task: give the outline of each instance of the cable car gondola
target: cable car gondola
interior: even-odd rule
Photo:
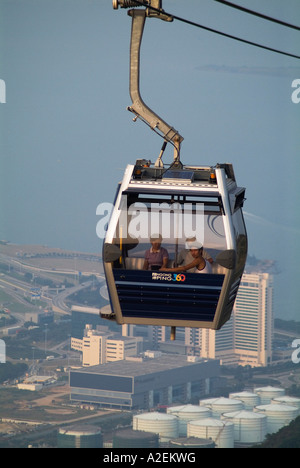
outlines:
[[[171,327],[173,339],[176,327],[193,327],[219,329],[230,317],[246,261],[247,251],[247,236],[242,211],[246,189],[237,185],[232,164],[227,163],[208,166],[183,165],[179,157],[181,143],[183,139],[175,129],[171,127],[144,104],[139,93],[139,61],[140,47],[147,10],[129,10],[132,22],[130,57],[130,92],[133,105],[128,109],[163,136],[164,142],[161,152],[155,163],[142,159],[127,167],[122,181],[118,186],[113,209],[103,247],[103,262],[111,306],[111,314],[102,317],[116,320],[120,324],[162,325]],[[154,234],[160,238],[161,246],[168,252],[167,263],[163,268],[145,269],[145,253]],[[183,252],[187,259],[191,248],[197,248],[202,255],[210,260],[210,271],[204,273],[182,266]],[[174,146],[174,161],[166,168],[162,162],[162,155],[168,141]],[[113,6],[132,6],[134,2],[114,0]],[[151,15],[170,21],[156,9]]]
[[[103,254],[104,266],[113,314],[118,323],[210,328],[218,329],[229,319],[244,268],[247,252],[247,238],[242,212],[245,189],[237,186],[231,164],[218,165],[214,168],[204,167],[184,166],[178,170],[164,171],[138,161],[136,165],[129,165],[119,188],[104,245]],[[180,274],[162,270],[144,270],[144,253],[148,249],[151,236],[157,231],[161,236],[163,245],[169,253],[168,268],[177,267],[180,252],[186,248],[187,238],[194,236],[202,243],[205,251],[213,260],[211,273],[200,274],[187,272]]]

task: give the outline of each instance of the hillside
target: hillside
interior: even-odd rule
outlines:
[[[277,433],[267,436],[266,440],[261,444],[254,447],[255,448],[300,448],[300,416],[299,416],[287,426],[280,429]]]

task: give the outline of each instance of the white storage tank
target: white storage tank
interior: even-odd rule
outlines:
[[[255,393],[246,391],[242,391],[244,392],[232,393],[229,394],[229,398],[236,399],[242,401],[244,405],[245,410],[251,410],[255,407],[261,404],[260,396]]]
[[[243,410],[242,411],[232,412],[224,414],[221,419],[234,423],[234,441],[236,446],[242,446],[251,445],[263,442],[267,433],[267,416],[263,414],[259,413],[254,413],[253,411]]]
[[[57,435],[57,440],[58,448],[103,448],[103,438],[102,433],[100,428],[96,426],[84,424],[76,424],[78,425],[69,426],[60,428]]]
[[[283,427],[287,425],[294,419],[299,415],[299,409],[294,406],[285,405],[281,404],[269,404],[267,405],[260,405],[254,409],[254,412],[258,412],[267,416],[267,433],[271,434],[276,432]]]
[[[180,450],[184,449],[205,448],[215,448],[215,444],[213,440],[209,439],[202,439],[194,437],[189,437],[191,438],[180,438],[172,440],[169,443],[169,448],[176,448]]]
[[[223,421],[213,418],[206,418],[200,420],[192,421],[188,422],[187,427],[187,437],[194,437],[208,439],[212,439],[215,443],[217,448],[234,448],[234,427],[233,423],[227,421]]]
[[[160,440],[162,442],[167,442],[171,439],[178,438],[179,432],[179,426],[178,419],[175,415],[161,413],[157,412],[146,413],[140,414],[133,416],[133,430],[144,431],[159,434]]]
[[[210,407],[213,413],[213,417],[219,417],[223,414],[227,412],[231,412],[240,410],[244,409],[244,405],[242,401],[223,397],[221,397],[212,402]]]
[[[289,396],[284,395],[284,396],[279,397],[272,400],[271,403],[274,404],[285,404],[290,406],[294,406],[298,408],[300,411],[300,398]]]
[[[272,399],[276,398],[285,394],[285,390],[284,389],[270,386],[266,386],[266,387],[255,388],[254,391],[256,394],[260,396],[261,401],[261,405],[263,405],[270,404]]]
[[[187,424],[189,421],[202,419],[204,418],[211,417],[212,413],[210,409],[206,407],[202,407],[194,405],[188,404],[190,405],[184,405],[180,406],[170,407],[167,409],[167,413],[173,415],[177,417],[179,422],[179,437],[186,437],[187,433]]]
[[[219,398],[220,397],[217,397],[213,398],[203,399],[199,400],[199,406],[204,406],[210,408],[211,408],[212,403],[218,400]]]

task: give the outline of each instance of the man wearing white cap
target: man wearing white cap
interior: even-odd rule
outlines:
[[[180,252],[177,259],[177,263],[179,266],[182,265],[187,265],[191,263],[194,259],[191,253],[191,249],[194,247],[199,248],[203,247],[201,243],[197,241],[196,237],[190,237],[186,239],[186,248],[180,251]],[[213,264],[213,260],[212,258],[204,248],[202,250],[202,256],[209,264]],[[193,270],[190,272],[194,272]]]
[[[175,268],[168,268],[170,269],[160,268],[164,271],[181,272],[185,271],[189,273],[212,273],[210,262],[206,260],[203,256],[203,245],[196,240],[192,241],[190,240],[186,243],[186,247],[190,254],[192,258],[191,262],[187,263],[185,261],[185,265],[180,266]]]

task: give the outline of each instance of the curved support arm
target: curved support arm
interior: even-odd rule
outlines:
[[[174,154],[174,159],[179,159],[180,144],[183,140],[183,138],[174,128],[170,126],[147,106],[141,98],[139,87],[140,61],[140,49],[142,38],[146,17],[146,10],[130,10],[128,13],[132,18],[131,40],[130,51],[130,95],[132,100],[132,104],[128,109],[136,115],[136,118],[140,118],[146,122],[152,129],[158,129],[166,141],[173,142],[176,149],[176,157]]]

